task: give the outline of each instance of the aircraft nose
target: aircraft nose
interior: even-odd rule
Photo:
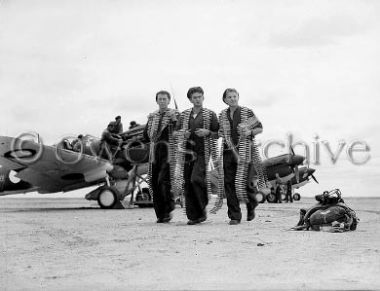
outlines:
[[[302,164],[305,158],[305,157],[297,155],[295,155],[291,157],[291,163],[293,166]]]

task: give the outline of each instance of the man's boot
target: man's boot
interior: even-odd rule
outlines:
[[[256,199],[254,198],[250,198],[250,202],[248,203],[247,204],[247,221],[252,221],[255,217],[255,209],[258,205],[258,203]]]

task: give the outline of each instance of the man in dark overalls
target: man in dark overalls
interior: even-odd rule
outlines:
[[[193,107],[181,113],[180,124],[178,130],[182,136],[180,144],[186,149],[185,154],[182,176],[183,174],[184,190],[185,198],[186,214],[189,220],[187,224],[192,225],[204,222],[207,218],[206,211],[206,207],[208,203],[208,191],[211,191],[209,172],[207,169],[210,159],[214,152],[212,139],[217,139],[219,126],[216,114],[212,111],[203,107],[204,95],[204,90],[200,87],[193,87],[188,90],[187,96]]]
[[[172,218],[171,212],[174,210],[175,204],[174,196],[172,192],[171,181],[174,177],[170,162],[175,163],[173,155],[174,153],[174,144],[173,133],[179,114],[177,110],[168,108],[171,97],[168,91],[159,91],[156,95],[156,99],[159,109],[148,116],[148,121],[143,133],[144,140],[150,142],[149,168],[148,175],[149,189],[153,198],[154,207],[157,219],[156,223],[168,223]]]
[[[225,194],[227,199],[228,213],[230,220],[229,225],[235,225],[241,222],[242,216],[240,202],[245,202],[247,207],[247,221],[254,220],[255,214],[254,210],[258,203],[255,198],[247,194],[247,188],[248,164],[250,161],[250,150],[252,138],[257,134],[262,132],[262,125],[259,121],[253,130],[247,127],[239,128],[243,122],[248,123],[248,120],[255,119],[255,115],[251,109],[244,107],[238,105],[239,95],[235,89],[227,88],[223,95],[223,100],[229,107],[220,113],[219,123],[220,127],[219,134],[223,139],[224,144],[223,159],[224,180]]]

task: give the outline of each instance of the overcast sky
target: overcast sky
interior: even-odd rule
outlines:
[[[38,131],[47,143],[54,143],[66,134],[88,133],[98,137],[111,119],[120,114],[126,128],[132,119],[144,124],[148,113],[156,109],[155,94],[158,90],[167,89],[174,95],[181,110],[190,107],[186,94],[189,87],[200,85],[205,89],[205,106],[218,112],[225,107],[221,97],[225,87],[235,87],[240,93],[240,104],[252,108],[264,125],[264,133],[258,138],[263,142],[273,139],[285,140],[287,133],[292,133],[295,141],[302,140],[311,145],[315,134],[330,143],[333,153],[337,149],[338,141],[364,140],[370,147],[371,160],[363,166],[357,166],[348,161],[344,151],[336,164],[332,164],[324,147],[321,147],[321,166],[314,166],[320,185],[310,184],[299,191],[303,195],[313,195],[326,189],[341,188],[344,195],[363,196],[374,196],[380,174],[380,124],[378,114],[380,99],[379,65],[380,45],[380,1],[375,1],[112,1],[20,1],[0,0],[0,134],[14,136],[26,131]]]

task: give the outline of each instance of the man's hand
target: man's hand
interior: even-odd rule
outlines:
[[[252,134],[251,130],[250,130],[246,128],[245,128],[241,130],[241,133],[242,137],[246,137]]]
[[[253,129],[252,131],[252,135],[255,136],[258,134],[262,133],[263,131],[263,129],[258,127],[258,128]]]
[[[169,113],[168,116],[169,117],[171,121],[177,121],[177,117],[175,112],[173,111]]]
[[[187,132],[186,130],[184,134],[185,138],[189,138],[191,134],[191,133],[188,129]]]
[[[201,128],[199,130],[198,128],[195,132],[195,134],[199,137],[205,137],[209,135],[210,135],[211,131],[210,133],[210,130]]]

